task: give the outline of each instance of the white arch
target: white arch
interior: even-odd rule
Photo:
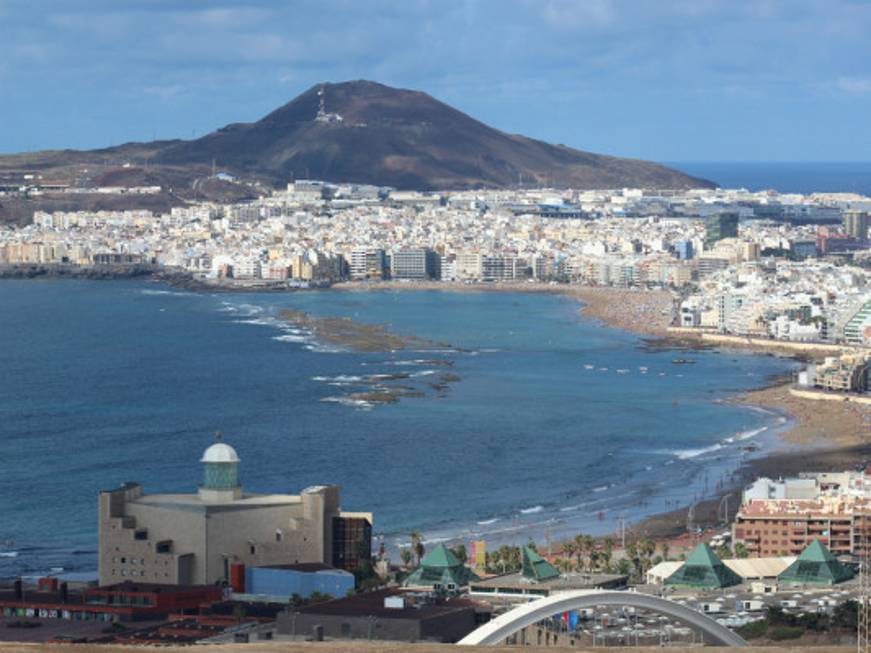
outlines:
[[[628,591],[588,590],[578,590],[558,593],[517,607],[486,623],[459,641],[458,645],[497,645],[508,637],[526,627],[565,611],[602,606],[629,606],[665,614],[703,632],[710,643],[722,646],[747,646],[746,642],[738,635],[700,612],[666,599],[651,595]]]

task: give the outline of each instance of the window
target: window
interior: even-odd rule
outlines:
[[[256,547],[254,544],[250,544],[249,549],[250,554],[252,555],[256,555]]]
[[[281,529],[276,529],[275,534],[275,541],[280,543],[283,539],[283,533]]]

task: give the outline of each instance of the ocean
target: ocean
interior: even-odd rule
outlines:
[[[745,188],[751,191],[776,190],[783,193],[850,192],[871,196],[871,162],[672,162],[667,164],[686,173],[714,181],[722,188]]]
[[[146,282],[2,281],[0,290],[0,577],[43,573],[53,567],[85,572],[96,568],[97,493],[126,481],[140,481],[148,492],[195,491],[201,477],[199,457],[219,429],[241,456],[240,478],[247,491],[296,492],[312,484],[340,483],[345,510],[373,511],[377,536],[390,548],[407,541],[409,531],[421,529],[427,542],[484,539],[489,543],[555,540],[573,534],[614,532],[621,517],[631,520],[714,493],[747,454],[748,443],[770,448],[787,419],[771,412],[721,402],[732,393],[763,385],[771,375],[787,372],[793,364],[782,359],[727,351],[650,351],[637,336],[582,319],[575,301],[559,295],[444,291],[301,292],[290,294],[202,294],[182,292]],[[320,341],[277,317],[283,308],[389,326],[391,332],[437,341],[435,350],[359,354]],[[409,395],[390,405],[368,403],[349,395],[389,382],[405,384]],[[675,365],[675,357],[694,361]]]

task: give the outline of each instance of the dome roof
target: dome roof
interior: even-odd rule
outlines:
[[[222,442],[218,442],[207,448],[203,454],[200,462],[205,463],[237,463],[241,461],[233,447]]]

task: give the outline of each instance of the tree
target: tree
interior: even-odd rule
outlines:
[[[582,538],[582,545],[585,556],[587,560],[587,570],[592,573],[595,560],[596,543],[594,538],[590,535],[584,535]]]
[[[610,571],[615,543],[613,537],[605,537],[602,541],[601,558],[604,564],[604,567],[606,572]]]
[[[574,541],[576,548],[575,552],[576,556],[576,567],[578,571],[583,571],[583,566],[582,561],[584,549],[585,534],[578,534],[574,539]]]
[[[641,573],[649,569],[650,565],[651,559],[656,550],[656,544],[651,538],[643,538],[639,543],[639,549],[642,559],[642,564]]]
[[[400,557],[402,561],[404,568],[408,568],[412,559],[412,553],[410,548],[404,547],[400,549]]]
[[[425,548],[422,541],[422,535],[416,531],[410,534],[411,544],[411,549],[415,558],[415,564],[419,565],[425,553]]]
[[[451,550],[461,563],[465,564],[468,560],[468,554],[465,545],[461,543]]]
[[[577,548],[573,541],[567,541],[561,545],[561,551],[566,557],[570,561],[575,555]]]
[[[670,546],[667,541],[663,541],[660,545],[660,549],[663,560],[669,560]]]
[[[749,554],[747,550],[745,545],[741,542],[737,542],[734,546],[734,550],[736,558],[747,558]]]

